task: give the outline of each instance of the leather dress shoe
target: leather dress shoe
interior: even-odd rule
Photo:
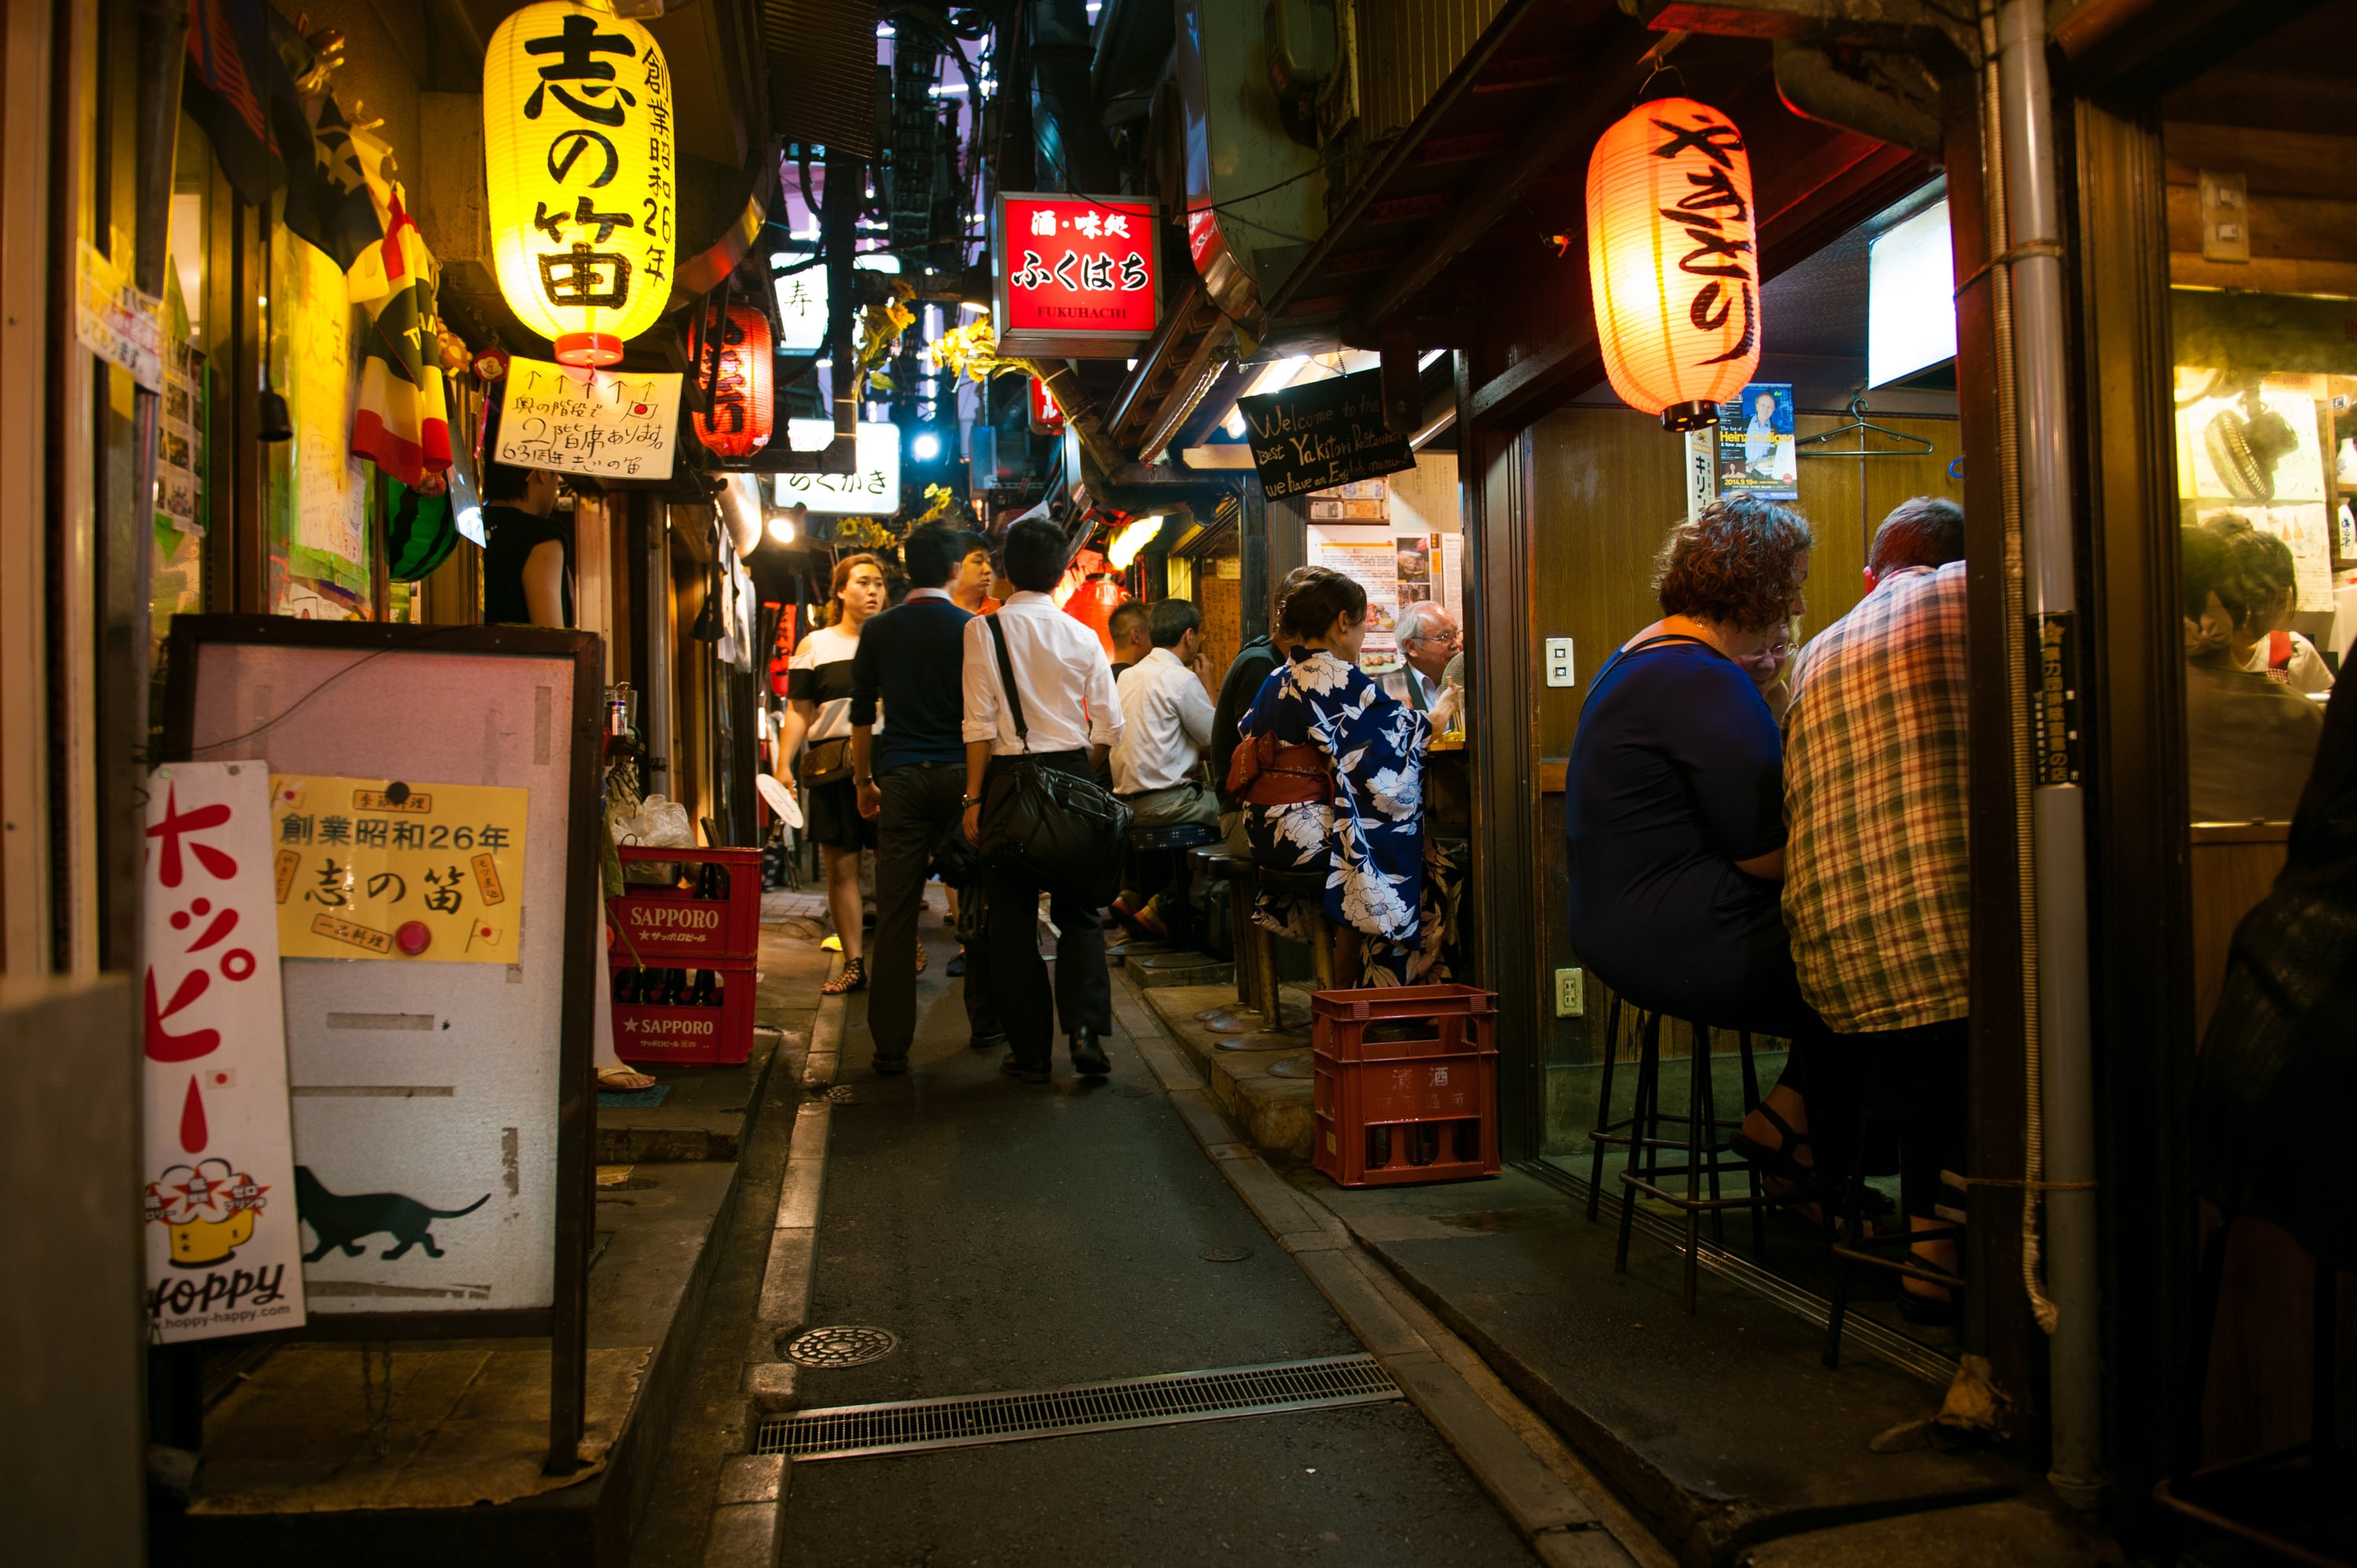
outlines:
[[[1032,1067],[1022,1063],[1011,1049],[1002,1059],[1001,1067],[1002,1072],[1028,1083],[1042,1084],[1051,1081],[1051,1072],[1047,1066]]]
[[[969,1049],[985,1050],[995,1048],[1004,1049],[1008,1047],[1010,1044],[1007,1036],[1002,1033],[974,1036],[969,1042]]]
[[[908,1072],[909,1058],[906,1054],[889,1055],[878,1053],[871,1060],[872,1070],[879,1077],[898,1076]]]
[[[1111,1065],[1104,1052],[1100,1036],[1093,1030],[1081,1030],[1070,1036],[1070,1053],[1074,1070],[1083,1076],[1099,1077],[1110,1075]]]

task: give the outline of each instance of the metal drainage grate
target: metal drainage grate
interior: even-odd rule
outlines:
[[[796,1337],[785,1349],[789,1359],[800,1364],[818,1368],[843,1368],[856,1366],[883,1359],[898,1348],[897,1336],[880,1327],[859,1326],[834,1326],[810,1329]]]
[[[876,1455],[1389,1401],[1402,1393],[1372,1356],[1360,1355],[1120,1380],[1049,1391],[991,1394],[812,1410],[765,1422],[758,1433],[756,1454],[783,1454],[801,1461]]]

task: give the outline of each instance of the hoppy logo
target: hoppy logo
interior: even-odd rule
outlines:
[[[210,1158],[193,1165],[173,1165],[145,1189],[145,1217],[148,1222],[166,1225],[170,1240],[171,1262],[177,1267],[199,1270],[226,1261],[253,1235],[256,1215],[267,1207],[264,1196],[269,1189],[221,1158]]]

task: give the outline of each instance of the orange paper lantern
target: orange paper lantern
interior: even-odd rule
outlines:
[[[1723,113],[1689,98],[1669,98],[1641,103],[1606,132],[1592,155],[1586,188],[1589,275],[1601,352],[1614,391],[1629,405],[1660,416],[1669,430],[1695,429],[1717,423],[1717,405],[1736,398],[1756,371],[1760,346],[1759,271],[1751,177],[1741,134]]]
[[[764,447],[772,435],[774,424],[771,335],[767,318],[759,309],[744,305],[731,305],[723,318],[709,306],[698,313],[694,365],[700,382],[711,389],[709,412],[694,414],[694,427],[700,441],[715,454],[730,458],[748,457]],[[714,355],[719,360],[715,376]]]

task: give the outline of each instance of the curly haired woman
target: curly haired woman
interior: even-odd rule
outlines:
[[[1798,1193],[1807,1182],[1811,1138],[1803,1097],[1809,1046],[1825,1028],[1801,993],[1780,908],[1785,838],[1780,726],[1747,666],[1785,637],[1788,620],[1802,614],[1813,535],[1797,512],[1740,493],[1717,500],[1673,529],[1657,559],[1655,591],[1664,616],[1627,641],[1592,681],[1566,768],[1570,939],[1598,975],[1635,1006],[1702,1025],[1783,1036],[1795,1042],[1783,1080],[1749,1118],[1737,1146]]]

